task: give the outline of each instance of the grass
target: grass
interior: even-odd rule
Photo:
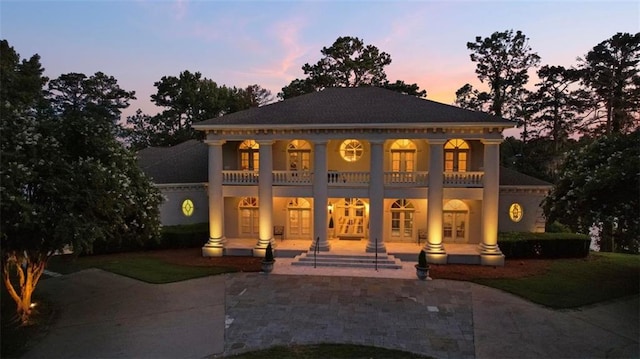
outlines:
[[[409,359],[425,359],[430,358],[407,352],[368,346],[345,344],[318,344],[316,345],[307,345],[275,346],[267,349],[245,353],[229,357],[235,359],[304,359],[321,358],[344,359],[369,359],[386,358]]]
[[[530,301],[556,309],[574,308],[640,293],[640,256],[612,253],[592,253],[589,257],[582,259],[568,259],[554,260],[546,274],[514,279],[474,279],[473,282],[500,289],[512,293]]]
[[[186,266],[168,263],[160,259],[151,257],[143,252],[137,253],[129,253],[125,255],[99,256],[94,256],[80,257],[72,261],[60,256],[51,258],[47,266],[49,271],[67,274],[90,268],[97,268],[114,273],[132,278],[149,283],[156,284],[168,283],[237,271],[232,268],[210,266],[206,267],[196,266]]]

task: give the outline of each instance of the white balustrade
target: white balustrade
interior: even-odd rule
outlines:
[[[416,186],[422,187],[428,185],[428,172],[384,172],[384,182],[385,186],[397,186],[401,187]],[[328,176],[328,182],[329,186],[367,186],[369,182],[370,176],[370,172],[350,171],[329,171]],[[483,185],[483,180],[484,172],[444,172],[444,187],[470,187],[481,188]],[[273,185],[289,185],[293,186],[308,185],[312,184],[313,173],[306,171],[273,171]],[[259,176],[257,171],[241,171],[243,170],[231,171],[223,171],[223,184],[228,185],[257,185]]]
[[[483,187],[483,180],[484,172],[444,172],[444,186],[449,187]]]

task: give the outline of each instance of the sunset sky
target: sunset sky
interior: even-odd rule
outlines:
[[[221,85],[244,87],[255,83],[270,90],[275,95],[293,79],[303,77],[302,64],[318,62],[322,46],[329,46],[340,36],[355,36],[391,55],[393,62],[386,70],[390,81],[403,80],[427,90],[429,99],[450,104],[455,100],[455,91],[467,82],[480,87],[465,44],[478,36],[485,37],[496,31],[521,30],[530,38],[530,46],[542,57],[542,64],[571,66],[594,46],[618,32],[640,32],[640,1],[288,1],[89,1],[2,1],[0,3],[1,33],[24,59],[40,53],[47,77],[54,78],[64,73],[81,72],[88,75],[101,71],[116,78],[123,89],[136,91],[137,100],[125,114],[131,114],[138,108],[149,114],[159,112],[148,99],[155,90],[153,83],[166,75],[178,76],[182,70],[197,71]]]

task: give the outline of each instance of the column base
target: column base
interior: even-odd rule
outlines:
[[[269,239],[259,239],[258,243],[256,245],[253,249],[253,257],[258,257],[265,258],[266,248],[270,243],[272,245],[272,249],[275,250],[276,246],[276,242],[274,238],[273,237]]]
[[[374,253],[376,252],[381,253],[385,253],[386,255],[386,247],[384,243],[378,243],[377,248],[375,243],[370,243],[370,241],[367,245],[366,250],[367,253]]]
[[[314,240],[309,248],[309,251],[315,251],[316,249],[319,250],[321,252],[326,252],[330,251],[331,246],[328,240],[322,241],[320,241],[318,247],[316,248],[316,241]]]
[[[427,262],[433,264],[446,264],[448,260],[448,256],[446,252],[442,243],[434,244],[428,242],[424,244],[423,250],[425,251],[426,255]]]
[[[215,239],[211,237],[208,242],[202,247],[202,253],[203,257],[220,257],[224,255],[224,246],[226,241],[227,240],[223,237]]]

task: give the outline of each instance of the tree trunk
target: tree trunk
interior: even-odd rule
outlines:
[[[2,275],[4,284],[9,294],[16,303],[17,316],[19,317],[22,325],[28,325],[32,312],[32,294],[44,270],[48,257],[46,256],[38,256],[37,262],[31,262],[28,256],[11,254],[7,258],[3,258],[2,269]],[[16,270],[20,296],[12,280],[12,268]]]

